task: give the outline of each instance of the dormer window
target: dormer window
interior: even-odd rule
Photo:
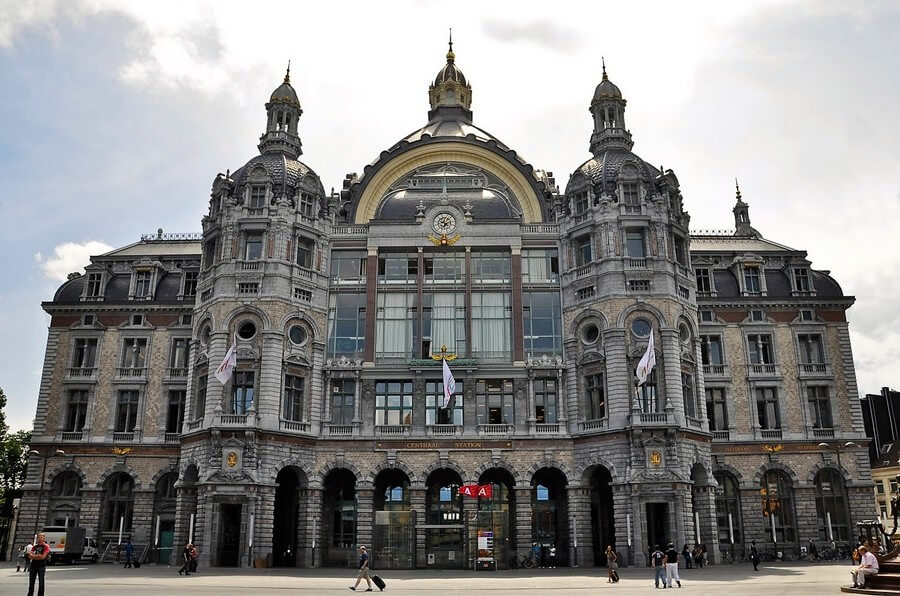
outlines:
[[[588,193],[585,191],[577,193],[574,197],[574,214],[579,215],[584,213],[589,209]]]
[[[183,296],[190,297],[196,295],[197,284],[199,276],[199,272],[195,271],[183,271]]]
[[[154,275],[152,270],[142,270],[134,272],[133,283],[133,299],[143,300],[152,299],[153,279]]]
[[[299,211],[301,216],[307,218],[312,219],[314,216],[313,212],[314,200],[313,196],[307,193],[300,192],[300,198]]]
[[[626,207],[626,210],[630,212],[640,212],[640,196],[638,184],[637,182],[622,182],[621,189],[622,201]]]
[[[248,204],[249,213],[252,215],[260,215],[265,205],[266,193],[266,185],[252,185],[250,188]]]
[[[746,294],[761,294],[761,286],[760,271],[759,267],[753,266],[746,266],[744,269],[744,289]]]
[[[102,287],[102,273],[98,272],[91,273],[88,273],[86,286],[85,297],[91,299],[95,299],[101,297]]]
[[[811,292],[811,285],[808,270],[804,267],[793,268],[793,273],[794,289],[796,293],[806,294]]]
[[[710,295],[712,292],[712,279],[710,270],[706,268],[699,268],[695,270],[697,291],[698,295]]]

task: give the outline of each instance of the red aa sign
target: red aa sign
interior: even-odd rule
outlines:
[[[469,485],[462,485],[459,489],[459,494],[470,497],[481,498],[492,498],[492,484],[482,485],[471,484]]]

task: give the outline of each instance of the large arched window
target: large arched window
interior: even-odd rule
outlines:
[[[762,511],[765,521],[765,526],[768,539],[772,539],[773,518],[775,534],[778,542],[793,542],[796,538],[795,515],[794,511],[793,490],[790,480],[784,473],[778,470],[769,470],[763,475],[760,492],[762,499]]]
[[[741,543],[741,534],[742,522],[740,510],[740,495],[737,481],[732,474],[722,471],[715,471],[714,476],[718,484],[716,491],[716,508],[718,535],[719,543],[727,544],[731,543],[732,535],[735,543]]]
[[[122,471],[111,476],[104,485],[102,508],[102,532],[117,532],[121,526],[124,531],[130,532],[132,525],[133,504],[134,498],[133,492],[134,488],[134,483],[131,477]]]
[[[82,484],[80,476],[72,470],[61,473],[55,477],[51,485],[49,504],[46,521],[50,525],[67,526],[77,526],[81,503],[81,492]]]
[[[816,512],[818,523],[818,535],[820,540],[831,540],[842,541],[850,539],[850,526],[845,487],[842,479],[837,471],[827,468],[819,471],[815,478],[815,494]]]

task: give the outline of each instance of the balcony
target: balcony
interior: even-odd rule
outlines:
[[[591,432],[603,430],[608,428],[608,419],[606,418],[587,420],[579,422],[579,430],[583,432]]]
[[[537,423],[534,428],[537,435],[556,435],[560,434],[561,429],[561,425],[558,423]]]
[[[577,278],[585,277],[591,274],[593,269],[593,263],[587,263],[589,264],[582,265],[573,270],[574,276]]]
[[[324,427],[327,435],[332,436],[351,436],[353,433],[353,425],[326,424]]]
[[[180,433],[176,432],[166,432],[164,435],[164,441],[167,443],[175,443],[179,441]]]
[[[668,423],[668,416],[666,412],[640,412],[638,415],[637,423],[643,425],[666,424]]]
[[[186,379],[188,375],[188,367],[168,367],[168,379]]]
[[[782,439],[783,435],[782,429],[759,429],[759,434],[760,438],[765,439]]]
[[[711,377],[728,377],[728,366],[723,364],[704,364],[703,367],[704,376],[708,378]]]
[[[799,363],[799,373],[801,377],[827,377],[831,376],[830,365],[823,363]]]
[[[239,270],[244,271],[259,271],[262,266],[262,262],[259,260],[252,260],[250,261],[240,261],[238,266]]]
[[[306,433],[310,433],[311,424],[307,422],[284,420],[280,420],[280,426],[281,430],[296,432]]]
[[[199,419],[187,422],[187,427],[188,431],[196,430],[196,429],[200,428],[201,425],[204,419],[200,418]]]
[[[115,442],[133,442],[135,437],[135,432],[114,432],[111,439]]]
[[[812,436],[815,438],[834,438],[835,433],[833,428],[812,428]]]
[[[72,379],[92,379],[95,377],[97,369],[96,367],[70,367],[68,370],[68,377]]]
[[[426,433],[431,436],[456,436],[462,433],[462,427],[454,424],[436,424],[426,426]]]
[[[730,441],[730,430],[712,430],[713,440],[718,441]]]
[[[625,260],[625,267],[629,269],[647,269],[647,258],[641,258],[627,257]]]
[[[577,214],[572,217],[572,225],[575,226],[583,223],[587,221],[590,216],[590,212],[587,211],[582,213]]]
[[[219,417],[219,424],[222,426],[242,426],[247,424],[249,415],[245,414],[221,414]]]
[[[368,233],[368,226],[363,225],[359,226],[351,225],[332,226],[332,236],[366,236]]]
[[[146,367],[117,367],[117,379],[141,379],[145,378],[146,372]]]
[[[558,235],[558,224],[524,224],[521,228],[523,234],[546,234],[555,236]]]
[[[410,426],[406,425],[381,425],[379,426],[375,426],[375,435],[383,437],[400,437],[407,436],[410,431]]]
[[[778,364],[748,364],[748,374],[752,377],[774,377],[779,375]]]
[[[62,441],[83,441],[83,431],[63,431],[60,437]]]
[[[484,436],[507,436],[513,431],[513,425],[509,424],[479,424],[476,428],[478,434]]]

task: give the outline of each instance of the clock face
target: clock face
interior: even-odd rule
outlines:
[[[433,220],[433,227],[434,231],[440,234],[450,234],[456,229],[456,221],[454,216],[449,213],[438,213]]]

